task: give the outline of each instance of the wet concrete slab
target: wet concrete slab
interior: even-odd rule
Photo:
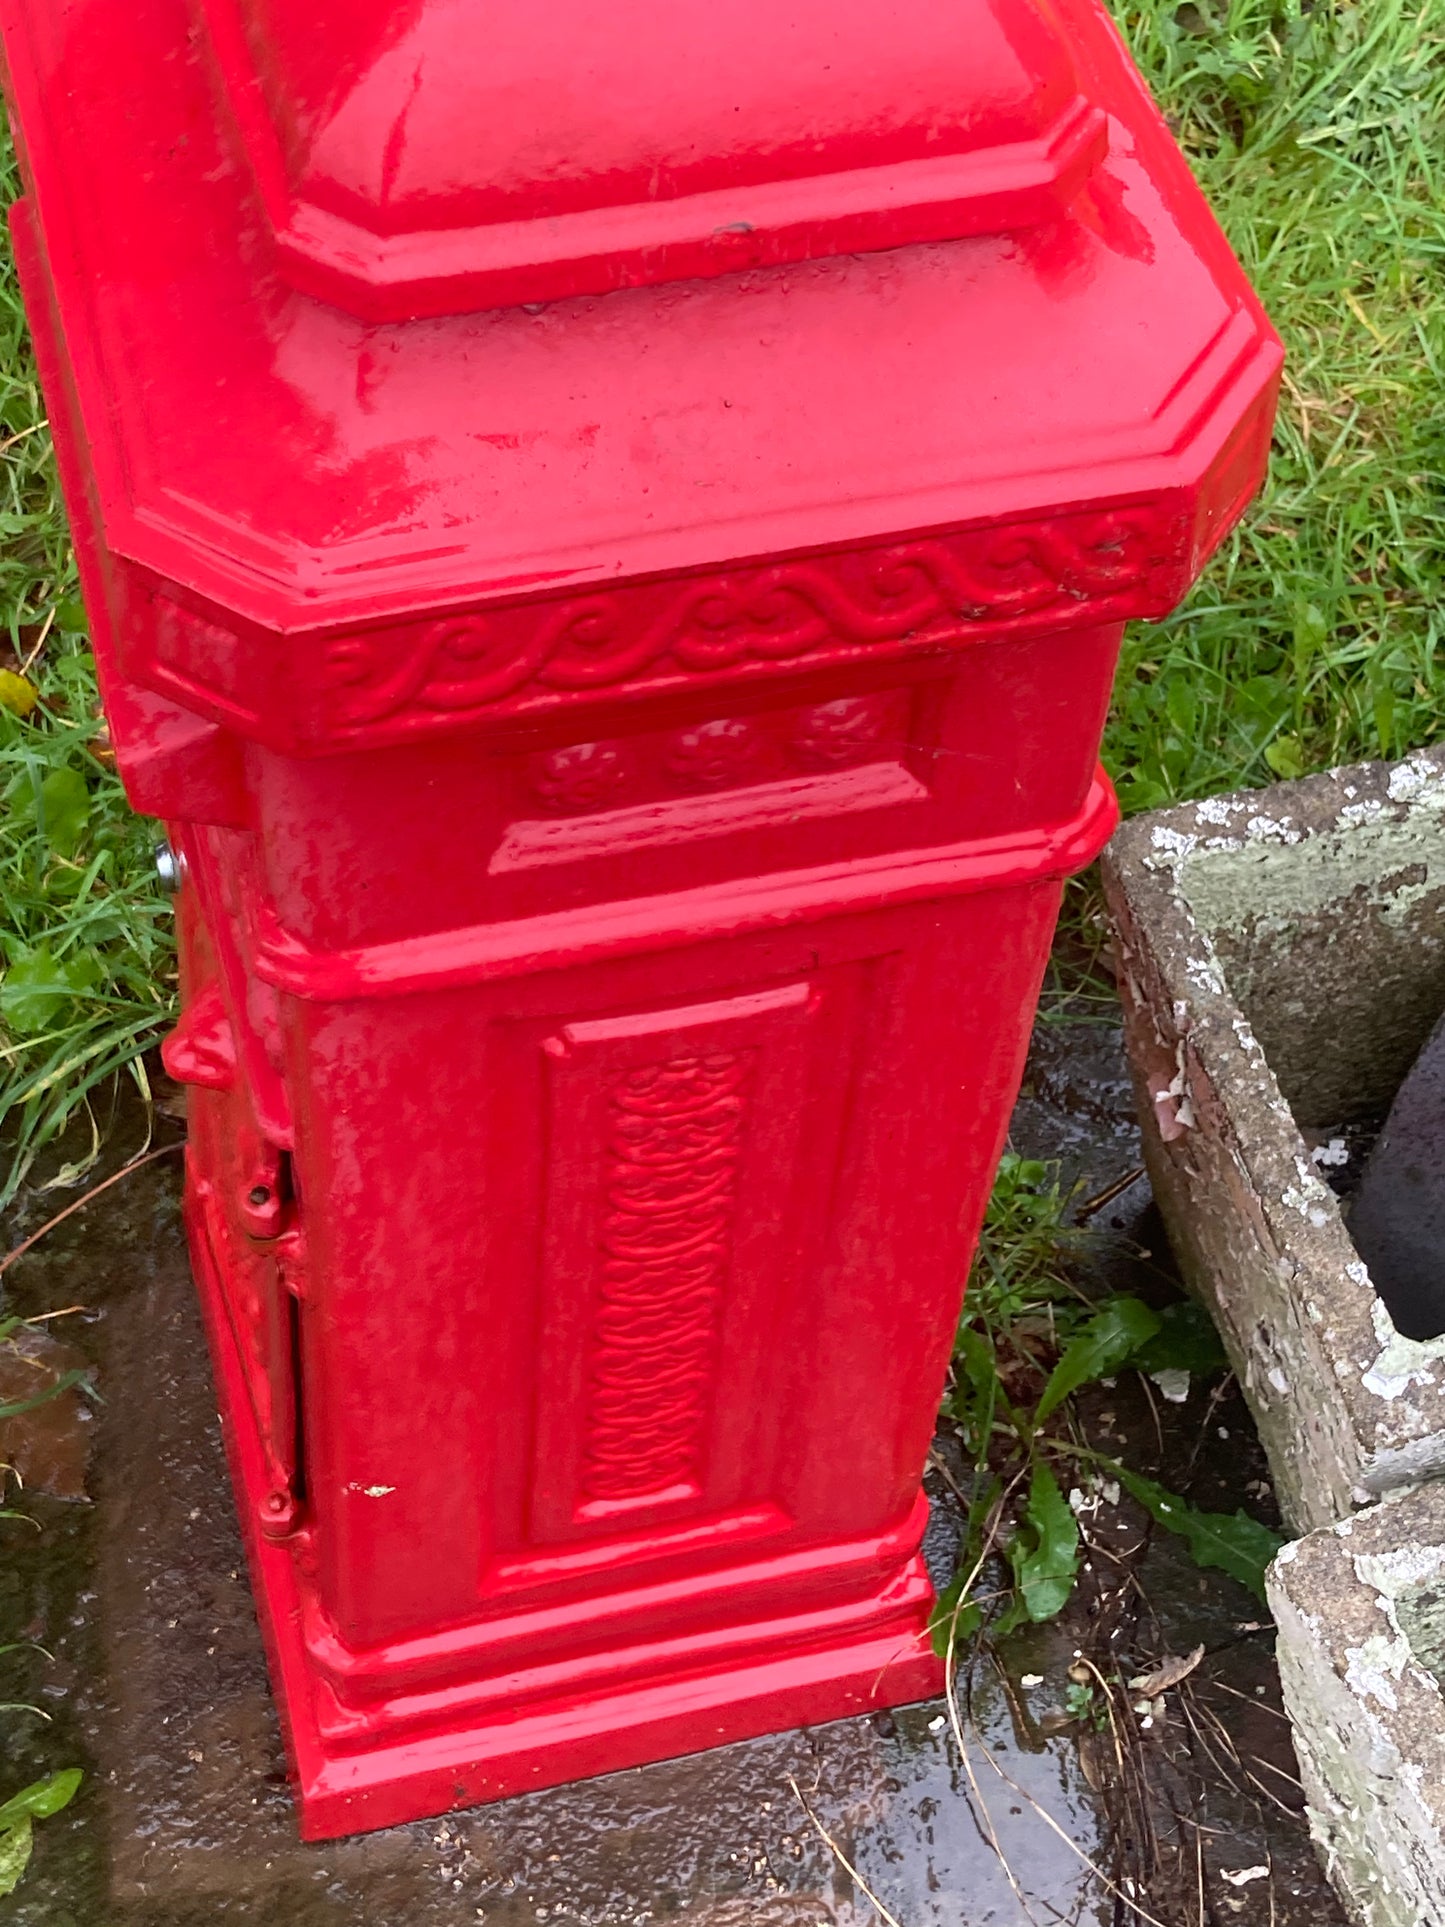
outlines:
[[[961,1693],[962,1756],[943,1702],[753,1742],[369,1836],[316,1846],[299,1843],[228,1487],[204,1346],[178,1219],[179,1158],[161,1158],[98,1199],[11,1272],[12,1309],[29,1315],[81,1300],[86,1314],[66,1321],[65,1340],[96,1360],[102,1403],[94,1412],[88,1505],[27,1496],[38,1524],[0,1575],[0,1639],[22,1627],[54,1656],[20,1655],[19,1682],[55,1716],[52,1724],[0,1722],[0,1786],[78,1762],[92,1775],[73,1808],[38,1828],[35,1865],[5,1914],[18,1927],[476,1927],[625,1927],[662,1921],[698,1927],[842,1927],[891,1918],[900,1927],[1014,1927],[1014,1923],[1131,1921],[1325,1927],[1339,1919],[1294,1812],[1271,1653],[1250,1596],[1188,1566],[1171,1541],[1147,1546],[1144,1582],[1121,1562],[1117,1595],[1085,1587],[1069,1620],[1011,1642],[1004,1666],[980,1655]],[[1041,1030],[1015,1126],[1020,1151],[1060,1159],[1101,1232],[1095,1261],[1106,1283],[1167,1285],[1167,1253],[1157,1247],[1117,1028],[1094,1024]],[[1139,1754],[1157,1781],[1143,1832],[1172,1826],[1188,1885],[1128,1886],[1155,1864],[1136,1840],[1141,1818],[1112,1779],[1097,1733],[1065,1718],[1077,1657],[1097,1635],[1150,1655],[1206,1644],[1197,1717],[1227,1721],[1269,1782],[1278,1810],[1256,1794],[1242,1766],[1202,1775],[1188,1722],[1166,1718]],[[1179,1467],[1202,1436],[1248,1423],[1237,1398],[1201,1393],[1177,1416]],[[1106,1441],[1152,1425],[1146,1396],[1104,1389],[1089,1421]],[[929,1548],[946,1578],[959,1528],[947,1482],[935,1471]],[[1231,1442],[1224,1471],[1204,1466],[1205,1503],[1233,1503],[1244,1462]],[[56,1207],[45,1196],[27,1198],[4,1239],[11,1245]],[[1095,1562],[1107,1577],[1137,1521],[1119,1517],[1119,1546],[1101,1528]],[[1234,1888],[1230,1878],[1263,1861],[1271,1878]]]
[[[728,1910],[767,1908],[781,1925],[853,1919],[852,1883],[809,1819],[803,1800],[899,1916],[918,1922],[1007,1919],[1008,1885],[979,1841],[934,1707],[769,1739],[423,1824],[318,1847],[299,1844],[229,1499],[199,1325],[181,1252],[168,1238],[145,1279],[109,1312],[112,1378],[126,1385],[127,1421],[102,1461],[97,1586],[111,1705],[96,1740],[105,1775],[112,1862],[110,1899],[122,1918],[173,1927],[217,1919],[258,1919],[285,1894],[286,1920],[328,1926],[396,1919],[418,1927],[487,1920],[500,1927],[547,1919],[595,1927],[670,1918],[727,1921]],[[1081,1880],[1077,1861],[1032,1846],[1034,1898],[1067,1909]],[[1051,1762],[1047,1797],[1087,1839],[1092,1831],[1076,1790]]]

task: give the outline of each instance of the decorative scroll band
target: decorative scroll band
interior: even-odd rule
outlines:
[[[672,1058],[628,1073],[610,1094],[600,1293],[591,1342],[589,1399],[581,1485],[590,1501],[639,1500],[699,1479],[726,1282],[731,1260],[742,1144],[753,1052],[718,1052]]]
[[[1099,622],[1162,611],[1179,594],[1183,531],[1174,519],[1144,508],[1090,512],[687,580],[668,590],[639,588],[442,620],[409,632],[350,635],[330,643],[321,666],[322,697],[330,728],[345,734],[399,717],[513,710],[540,700],[727,672],[745,666],[872,652],[902,643],[955,640],[973,627],[1089,615]]]

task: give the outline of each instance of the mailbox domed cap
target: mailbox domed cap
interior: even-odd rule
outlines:
[[[1062,37],[1028,0],[621,0],[608,7],[591,0],[347,0],[202,0],[224,93],[267,208],[287,276],[307,290],[377,320],[503,306],[1023,226],[1056,213],[1104,151],[1104,116],[1083,97]]]

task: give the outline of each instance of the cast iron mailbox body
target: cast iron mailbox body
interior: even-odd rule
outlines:
[[[261,1614],[310,1835],[364,1827],[934,1691],[919,1483],[970,1250],[1015,1089],[1063,878],[1099,848],[1113,805],[1094,764],[1122,622],[1171,609],[1257,485],[1269,434],[1279,350],[1106,20],[1091,2],[640,0],[613,8],[451,0],[297,7],[248,0],[4,0],[0,13],[28,190],[14,221],[119,760],[137,808],[165,817],[182,860],[183,1013],[166,1061],[194,1089],[187,1208]]]

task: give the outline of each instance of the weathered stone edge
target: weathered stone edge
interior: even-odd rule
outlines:
[[[1429,1486],[1380,1504],[1285,1547],[1267,1577],[1269,1600],[1279,1629],[1278,1652],[1285,1703],[1291,1717],[1311,1828],[1326,1871],[1359,1927],[1418,1927],[1445,1919],[1445,1706],[1439,1682],[1415,1654],[1397,1607],[1403,1594],[1445,1581],[1445,1486]]]
[[[1103,881],[1118,937],[1121,994],[1143,1125],[1146,1161],[1189,1282],[1211,1306],[1269,1452],[1287,1517],[1301,1531],[1326,1523],[1378,1495],[1445,1472],[1445,1342],[1413,1342],[1397,1335],[1345,1228],[1335,1197],[1312,1165],[1300,1132],[1229,983],[1208,930],[1202,928],[1184,891],[1183,874],[1195,855],[1293,844],[1376,820],[1404,822],[1421,810],[1445,816],[1444,747],[1416,753],[1397,765],[1364,764],[1254,792],[1235,793],[1134,820],[1118,831],[1103,859]],[[1240,1256],[1252,1289],[1232,1292],[1192,1247],[1184,1222],[1190,1202],[1206,1212],[1222,1187],[1251,1230],[1254,1249]],[[1183,1132],[1166,1144],[1149,1082],[1173,1067]],[[1396,1401],[1408,1393],[1411,1423],[1404,1428]]]

